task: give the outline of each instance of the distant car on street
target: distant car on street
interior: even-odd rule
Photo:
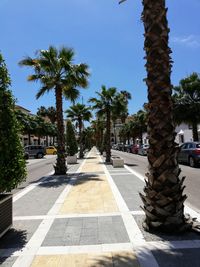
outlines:
[[[49,155],[56,155],[57,153],[57,149],[53,146],[50,146],[46,147],[46,154]]]
[[[44,146],[38,145],[27,145],[29,146],[25,146],[24,149],[24,154],[26,159],[29,159],[30,157],[39,158],[43,158],[46,153]]]
[[[187,142],[185,143],[184,143],[180,146],[180,150],[178,154],[178,161],[184,163],[189,164],[189,166],[194,167],[200,163],[200,142]]]
[[[130,148],[130,153],[137,154],[138,154],[139,145],[137,144],[132,144]]]
[[[124,152],[129,152],[130,154],[131,146],[130,144],[125,144],[124,147]]]
[[[146,156],[147,154],[147,150],[148,152],[149,145],[145,144],[141,145],[140,145],[138,149],[138,154],[141,155]]]

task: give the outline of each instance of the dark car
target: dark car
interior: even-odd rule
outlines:
[[[130,153],[138,154],[139,145],[137,144],[132,144],[130,149]]]
[[[27,145],[29,146],[25,146],[24,149],[25,158],[27,159],[31,157],[39,158],[43,158],[46,153],[45,149],[46,148],[40,145]]]
[[[125,144],[124,147],[124,152],[129,152],[130,154],[131,149],[131,145],[129,144]]]
[[[178,161],[181,162],[189,164],[189,166],[194,167],[198,164],[200,163],[200,143],[198,142],[185,142],[187,143],[183,143],[180,147],[180,150],[178,156]]]

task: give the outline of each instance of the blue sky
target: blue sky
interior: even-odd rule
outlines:
[[[89,88],[81,90],[84,104],[87,104],[87,99],[95,94],[103,84],[109,87],[114,86],[121,90],[126,90],[132,93],[132,99],[129,104],[129,113],[133,114],[139,110],[147,99],[147,89],[143,80],[146,76],[143,46],[143,26],[140,17],[142,9],[142,0],[128,0],[122,5],[118,5],[118,0],[20,0],[16,1],[10,0],[0,0],[0,6],[1,14],[0,18],[1,34],[0,49],[4,57],[12,79],[12,90],[19,104],[35,113],[41,105],[46,106],[55,105],[54,93],[50,93],[36,100],[35,95],[39,87],[39,83],[31,83],[26,81],[27,75],[31,73],[31,69],[18,67],[18,63],[25,55],[34,56],[34,52],[39,49],[47,49],[50,44],[57,47],[66,46],[74,48],[76,54],[75,63],[84,62],[90,66],[91,75]],[[200,0],[183,0],[179,1],[167,0],[168,16],[170,30],[170,46],[173,51],[172,57],[174,62],[172,71],[172,81],[176,86],[180,79],[195,71],[200,73],[200,21],[199,17],[200,5]],[[71,104],[64,101],[64,110]]]

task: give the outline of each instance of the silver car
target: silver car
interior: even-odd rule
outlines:
[[[147,150],[148,152],[149,145],[145,144],[141,145],[140,145],[138,149],[138,154],[141,155],[146,156],[147,154]]]
[[[178,156],[178,161],[184,163],[188,164],[192,167],[194,167],[200,163],[200,142],[185,142],[187,143],[183,143],[180,147],[180,150]]]
[[[45,154],[46,154],[45,149],[43,146],[39,145],[29,145],[24,147],[25,158],[27,159],[31,157],[39,158],[43,158]]]

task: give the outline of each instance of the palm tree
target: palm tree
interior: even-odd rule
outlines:
[[[33,68],[35,74],[28,76],[28,81],[40,81],[41,86],[36,96],[37,99],[49,91],[54,90],[55,94],[56,102],[56,113],[58,133],[57,140],[58,144],[57,155],[57,160],[55,168],[55,174],[61,175],[66,173],[65,150],[64,128],[63,119],[63,95],[68,99],[74,101],[79,95],[79,91],[76,87],[81,87],[86,88],[88,83],[87,78],[89,75],[88,70],[88,66],[85,64],[73,64],[74,56],[74,50],[64,47],[59,50],[52,46],[50,46],[48,50],[40,50],[37,54],[36,58],[27,57],[18,63],[22,66],[28,66]]]
[[[84,157],[83,150],[82,133],[84,125],[83,124],[84,121],[88,121],[91,119],[92,115],[90,109],[90,107],[87,107],[83,104],[78,103],[70,107],[70,109],[66,110],[67,116],[69,119],[70,117],[72,121],[76,121],[78,123],[79,133],[79,145],[80,149],[79,154],[79,158],[83,158]]]
[[[99,150],[102,155],[103,151],[103,132],[105,128],[105,122],[103,118],[101,117],[97,117],[96,120],[95,120],[91,122],[91,126],[94,130],[95,142],[95,144]]]
[[[105,114],[106,118],[106,136],[107,134],[106,141],[106,162],[110,162],[111,154],[111,144],[110,140],[111,134],[110,135],[111,129],[111,120],[112,112],[114,108],[114,102],[116,95],[117,90],[113,87],[106,89],[107,88],[103,85],[101,88],[101,92],[96,92],[97,96],[98,94],[99,99],[95,98],[90,98],[89,102],[93,103],[93,109],[96,109],[97,111],[97,116],[100,117],[104,114]]]
[[[175,94],[173,95],[174,105],[174,113],[175,121],[179,124],[183,122],[188,123],[192,125],[193,139],[195,141],[199,141],[198,132],[198,124],[200,121],[200,76],[196,73],[192,73],[190,76],[183,79],[179,82],[179,86],[174,87]]]
[[[135,127],[137,128],[139,140],[140,140],[140,144],[144,143],[143,142],[143,133],[146,132],[147,128],[147,112],[143,110],[139,110],[134,116]]]
[[[143,9],[142,16],[145,32],[145,37],[144,48],[146,52],[146,65],[147,75],[146,82],[148,89],[148,133],[150,146],[148,152],[149,172],[147,176],[146,184],[144,190],[144,194],[140,194],[144,204],[145,220],[143,225],[147,230],[152,229],[171,232],[176,231],[184,231],[188,226],[184,214],[184,203],[186,196],[182,194],[184,189],[183,184],[184,178],[179,178],[180,171],[177,160],[177,149],[174,141],[175,137],[175,129],[173,117],[173,106],[171,94],[172,93],[171,74],[171,68],[172,62],[170,57],[171,51],[168,45],[169,33],[165,0],[143,0]]]
[[[56,111],[55,107],[51,106],[47,108],[43,106],[41,106],[38,110],[37,115],[42,116],[40,117],[48,118],[50,121],[52,125],[51,128],[53,129],[53,133],[57,132],[55,131],[57,126],[56,125],[56,119],[57,121],[56,115]],[[53,146],[55,142],[55,136],[57,135],[53,135]],[[47,141],[46,145],[48,145],[48,138],[46,139]]]

